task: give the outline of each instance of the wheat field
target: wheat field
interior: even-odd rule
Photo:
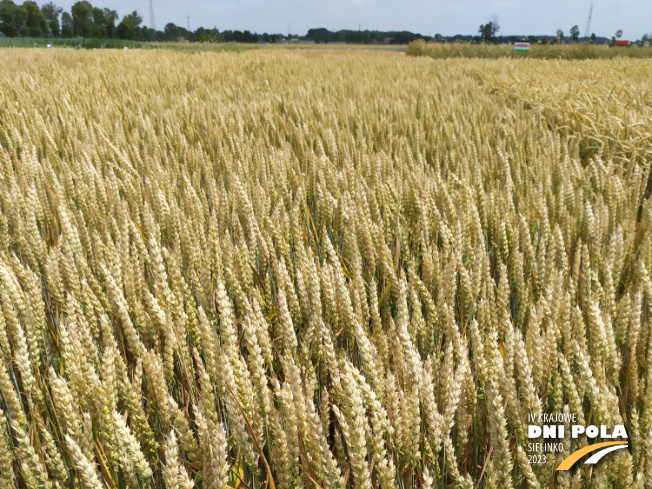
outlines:
[[[496,59],[503,58],[526,59],[575,60],[629,58],[652,58],[652,47],[633,44],[629,46],[611,46],[607,44],[596,45],[587,43],[555,44],[539,44],[532,42],[529,51],[525,52],[514,51],[513,43],[493,44],[461,42],[425,42],[422,38],[408,44],[405,49],[406,54],[410,56],[426,56],[439,59],[456,58],[485,58]]]
[[[386,52],[265,50],[241,53],[95,52],[36,50],[0,51],[0,484],[0,488],[266,488],[652,488],[652,201],[652,94],[651,61],[630,59],[584,61],[428,59]],[[571,471],[554,470],[568,454],[594,440],[564,436],[561,451],[538,460],[528,448],[528,418],[544,413],[576,414],[579,425],[625,425],[630,445],[594,465],[579,464]]]

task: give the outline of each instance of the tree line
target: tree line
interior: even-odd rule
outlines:
[[[567,41],[571,43],[586,42],[593,44],[606,44],[615,45],[617,40],[621,38],[623,34],[622,29],[617,30],[610,40],[605,37],[599,37],[594,33],[587,37],[581,38],[579,25],[574,25],[569,29],[567,37],[562,29],[558,29],[555,36],[496,36],[500,29],[496,17],[485,24],[480,24],[478,32],[479,36],[465,36],[469,39],[463,39],[468,42],[497,43],[513,42],[521,40],[527,40],[531,42],[545,44],[553,43],[562,44]],[[640,45],[646,45],[652,36],[649,34],[644,34],[636,43]],[[434,39],[436,41],[445,41],[443,37],[437,34]],[[457,41],[459,36],[455,36],[454,41]]]
[[[343,42],[346,43],[365,44],[377,42],[388,42],[392,44],[406,44],[420,38],[428,40],[432,38],[407,31],[387,31],[365,30],[348,30],[330,31],[324,28],[308,29],[305,39],[314,41],[318,43]]]
[[[292,39],[312,41],[319,43],[347,43],[364,44],[375,43],[406,44],[417,39],[436,42],[509,43],[525,39],[545,44],[565,42],[564,32],[560,29],[555,36],[497,36],[500,28],[495,18],[479,26],[478,35],[426,36],[406,31],[348,30],[331,31],[324,28],[310,28],[305,36],[259,33],[247,31],[210,29],[202,27],[192,31],[172,23],[166,24],[163,30],[156,30],[142,25],[143,20],[140,14],[135,10],[118,21],[119,17],[117,10],[93,6],[88,0],[77,1],[68,12],[50,1],[40,6],[33,0],[26,0],[20,6],[12,0],[0,0],[0,33],[8,37],[53,37],[72,38],[76,37],[108,39],[113,38],[141,41],[175,41],[181,38],[201,42],[272,43]],[[570,28],[568,39],[571,43],[580,41],[580,28],[576,25]],[[611,42],[608,38],[597,37],[593,34],[585,41],[598,44]],[[611,40],[612,45],[623,33],[619,30]],[[648,40],[647,34],[641,41]]]
[[[306,36],[258,33],[248,31],[228,30],[222,31],[201,27],[193,31],[172,23],[166,24],[163,30],[156,30],[142,25],[143,20],[140,14],[136,11],[124,16],[119,23],[118,11],[94,6],[87,0],[77,1],[68,12],[50,1],[40,6],[34,0],[26,0],[20,5],[11,0],[0,0],[0,32],[8,37],[52,37],[115,38],[146,41],[175,41],[181,38],[202,42],[274,43],[289,39],[301,39],[322,43],[333,42],[356,43],[364,44],[378,42],[389,42],[393,44],[405,44],[419,38],[430,40],[434,38],[405,31],[342,30],[338,31],[330,31],[324,28],[310,29]]]
[[[322,42],[369,43],[386,41],[395,44],[405,44],[418,38],[433,39],[406,31],[397,32],[340,30],[335,32],[322,28],[310,29],[306,36],[258,33],[248,31],[228,30],[222,31],[201,27],[193,31],[172,23],[166,24],[163,30],[156,30],[142,25],[143,19],[137,11],[128,14],[118,23],[119,16],[116,10],[94,6],[87,0],[77,1],[68,12],[51,2],[45,3],[40,7],[32,0],[27,0],[20,6],[12,0],[0,0],[0,32],[9,37],[53,37],[116,38],[147,41],[174,41],[181,38],[203,42],[275,43],[290,38]]]
[[[115,10],[95,6],[86,0],[79,1],[73,5],[69,12],[50,1],[40,6],[33,0],[26,0],[20,5],[11,0],[0,0],[0,34],[9,37],[55,37],[70,38],[74,37],[93,38],[115,38],[146,41],[172,41],[181,38],[207,42],[241,42],[245,43],[268,42],[277,42],[286,37],[280,34],[259,34],[248,31],[208,29],[201,27],[193,32],[169,22],[162,30],[156,30],[142,25],[143,20],[140,14],[136,11],[124,16],[119,23],[119,13]]]
[[[116,38],[136,40],[140,38],[142,18],[136,11],[124,16],[120,22],[118,12],[112,9],[96,7],[87,1],[79,1],[72,6],[71,11],[67,12],[52,2],[48,2],[39,7],[35,1],[27,0],[21,5],[16,4],[13,0],[0,0],[0,32],[8,37],[74,37],[97,38]]]

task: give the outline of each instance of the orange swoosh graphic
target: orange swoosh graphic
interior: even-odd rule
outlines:
[[[605,442],[589,445],[575,452],[568,457],[558,466],[557,471],[564,470],[568,470],[581,458],[585,455],[589,453],[600,449],[606,447],[616,445],[627,445],[627,442],[619,441],[612,442]]]

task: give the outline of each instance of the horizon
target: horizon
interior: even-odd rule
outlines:
[[[388,0],[334,0],[325,4],[308,0],[247,0],[235,3],[198,1],[193,4],[176,0],[154,2],[155,27],[160,31],[170,22],[193,31],[201,27],[208,29],[249,31],[259,33],[305,36],[309,28],[323,28],[333,31],[344,30],[407,31],[431,37],[437,34],[448,37],[458,35],[478,35],[478,26],[496,17],[500,28],[498,36],[517,36],[521,35],[554,36],[560,28],[566,37],[571,27],[577,25],[583,38],[591,4],[594,4],[590,32],[599,37],[611,38],[618,29],[623,29],[623,39],[638,39],[652,31],[652,3],[639,0],[625,0],[615,5],[606,1],[566,2],[559,0],[530,2],[526,4],[512,0],[481,2],[477,0],[463,0],[454,4],[437,1],[433,3],[422,0],[407,0],[399,5]],[[117,10],[120,18],[136,9],[143,19],[143,26],[151,27],[148,1],[129,2],[125,0],[90,1],[95,6]],[[54,1],[68,12],[76,0]]]

